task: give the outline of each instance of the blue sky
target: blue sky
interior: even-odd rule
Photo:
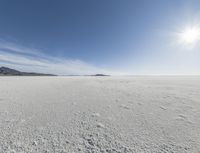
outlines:
[[[198,29],[200,25],[200,1],[196,0],[138,0],[41,0],[0,0],[0,65],[15,68],[24,71],[31,71],[49,73],[54,73],[63,75],[68,74],[93,74],[97,73],[120,74],[200,74],[200,53],[198,44],[200,39],[194,43],[180,43],[179,38],[179,34],[187,27],[195,26]]]

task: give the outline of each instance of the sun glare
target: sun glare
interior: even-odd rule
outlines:
[[[181,43],[184,43],[186,45],[195,45],[200,39],[200,28],[198,27],[187,27],[189,28],[185,28],[181,33],[180,31],[179,35]]]

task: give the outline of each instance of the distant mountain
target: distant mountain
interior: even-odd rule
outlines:
[[[111,75],[101,74],[97,74],[93,75],[90,76],[109,76]]]
[[[35,73],[33,72],[23,72],[16,70],[6,67],[0,67],[0,76],[56,76],[52,74]]]

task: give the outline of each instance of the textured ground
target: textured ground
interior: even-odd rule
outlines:
[[[0,153],[99,153],[163,153],[200,153],[200,77],[0,77]]]

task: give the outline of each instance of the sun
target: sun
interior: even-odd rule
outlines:
[[[179,38],[180,42],[186,45],[195,45],[199,40],[200,42],[200,28],[198,27],[188,27],[186,28],[179,33]]]

